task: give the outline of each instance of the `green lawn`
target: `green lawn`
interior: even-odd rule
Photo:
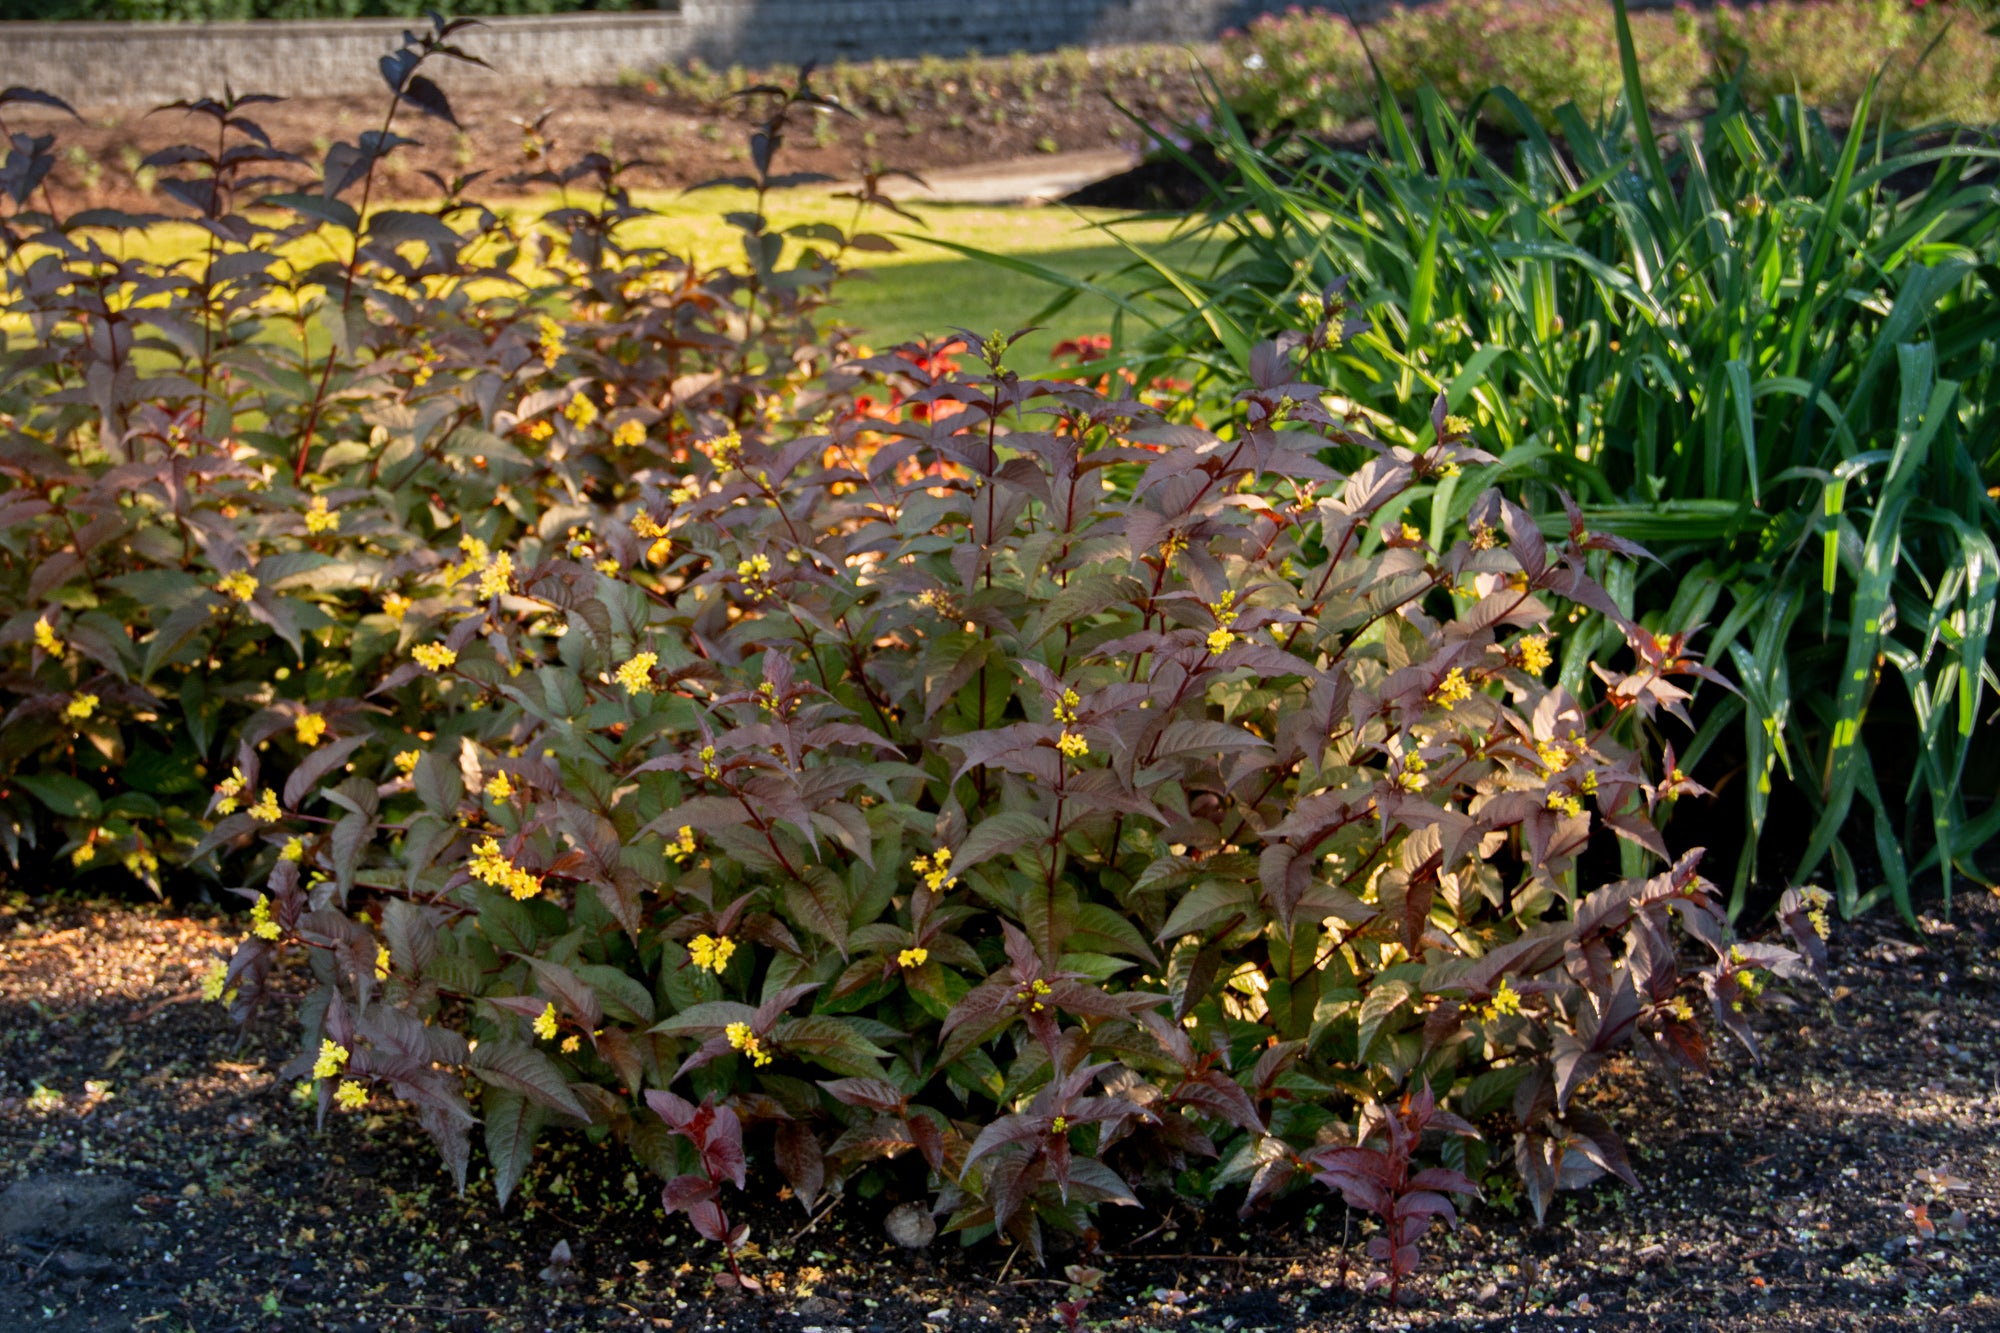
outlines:
[[[1129,257],[1099,224],[1111,224],[1133,242],[1157,249],[1172,235],[1169,223],[1126,221],[1105,210],[944,204],[914,205],[923,227],[886,212],[864,219],[864,226],[896,236],[897,252],[855,254],[867,267],[840,287],[840,319],[858,330],[862,341],[878,347],[963,326],[981,333],[1022,328],[1057,290],[1026,274],[965,257],[931,240],[973,247],[1033,262],[1075,276],[1109,273]],[[741,258],[739,234],[724,215],[751,208],[755,199],[746,191],[642,194],[637,200],[658,214],[629,224],[627,243],[656,243],[707,265]],[[1112,330],[1113,307],[1107,299],[1082,297],[1016,348],[1014,368],[1030,374],[1046,368],[1049,349],[1061,339]],[[113,253],[164,261],[199,258],[206,236],[190,224],[166,224],[140,232],[104,233],[101,242]],[[784,192],[769,203],[773,227],[825,220],[849,229],[855,221],[854,205],[821,188]],[[292,257],[306,262],[329,257],[327,238],[316,236],[287,247]],[[1185,261],[1186,247],[1170,246],[1166,253]],[[544,205],[513,205],[519,213],[533,214]],[[569,202],[589,206],[592,200],[573,197]]]

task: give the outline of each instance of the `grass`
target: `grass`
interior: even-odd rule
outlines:
[[[1184,262],[1193,258],[1192,243],[1170,243],[1174,224],[1154,219],[1123,219],[1114,211],[1000,205],[920,204],[912,207],[924,226],[881,212],[862,222],[896,238],[896,252],[857,254],[867,265],[839,289],[838,315],[865,344],[880,347],[919,337],[946,335],[953,324],[982,333],[1024,327],[1049,298],[1050,287],[1026,273],[992,268],[945,247],[962,245],[1029,261],[1077,280],[1118,267],[1128,255],[1107,237],[1102,224],[1115,224],[1120,235]],[[748,191],[718,189],[693,193],[642,192],[635,200],[658,215],[634,222],[625,235],[628,243],[663,245],[707,266],[740,257],[740,234],[726,216],[755,205]],[[1018,343],[1014,366],[1025,374],[1046,370],[1050,350],[1062,339],[1111,331],[1113,303],[1087,293],[1067,306],[1053,324]],[[207,242],[192,224],[169,224],[104,242],[113,253],[160,262],[197,258]],[[855,206],[824,189],[788,191],[771,206],[770,221],[778,228],[815,221],[853,227]],[[287,256],[304,262],[326,258],[323,239],[311,237],[287,247]],[[542,198],[508,206],[515,216],[534,216],[557,201]],[[570,203],[588,206],[595,201],[572,196]]]

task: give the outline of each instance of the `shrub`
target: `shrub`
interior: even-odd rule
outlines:
[[[422,696],[410,778],[345,787],[355,839],[317,838],[271,870],[262,909],[276,929],[246,940],[219,981],[247,1013],[283,947],[304,944],[317,976],[295,1072],[318,1074],[322,1108],[385,1088],[417,1105],[462,1181],[473,1119],[458,1082],[470,1072],[503,1200],[546,1123],[607,1127],[670,1183],[666,1200],[733,1257],[741,1239],[716,1203],[751,1133],[808,1206],[840,1176],[912,1149],[930,1173],[950,1228],[1030,1245],[1171,1170],[1221,1159],[1208,1184],[1245,1181],[1253,1204],[1318,1170],[1360,1199],[1352,1162],[1305,1155],[1367,1114],[1413,1088],[1479,1118],[1511,1105],[1523,1124],[1515,1151],[1538,1210],[1557,1184],[1628,1170],[1611,1129],[1571,1103],[1576,1087],[1636,1034],[1671,1059],[1703,1058],[1668,924],[1676,913],[1714,953],[1699,982],[1734,1031],[1761,968],[1799,970],[1788,950],[1733,945],[1692,855],[1660,873],[1581,893],[1576,862],[1600,826],[1664,855],[1646,812],[1694,787],[1683,773],[1648,782],[1629,742],[1685,697],[1672,679],[1701,674],[1681,637],[1629,629],[1630,668],[1608,671],[1596,705],[1544,684],[1547,622],[1568,604],[1617,613],[1586,565],[1625,548],[1577,529],[1552,548],[1521,510],[1492,498],[1439,550],[1411,522],[1413,489],[1483,457],[1439,410],[1429,447],[1394,452],[1329,419],[1272,345],[1228,432],[1170,425],[1080,385],[1013,378],[998,337],[979,344],[986,374],[958,374],[939,347],[872,357],[851,368],[899,387],[902,409],[847,410],[812,433],[747,428],[648,474],[593,530],[665,533],[671,559],[616,571],[523,544],[506,587],[474,588],[510,555],[503,533],[428,588],[408,639],[442,655],[391,669],[372,692]],[[1397,1281],[1420,1227],[1392,1201]],[[1344,475],[1318,458],[1330,443],[1368,461]],[[1484,1174],[1489,1159],[1475,1141],[1451,1169]]]
[[[31,140],[9,160],[14,302],[35,336],[10,351],[5,581],[19,735],[9,782],[66,818],[71,848],[127,837],[134,854],[178,853],[249,889],[251,932],[207,986],[248,1021],[289,952],[311,971],[292,1076],[314,1079],[321,1116],[391,1096],[413,1107],[462,1187],[477,1124],[503,1204],[550,1125],[616,1134],[749,1285],[721,1192],[766,1152],[803,1202],[903,1153],[926,1173],[951,1230],[1029,1244],[1169,1178],[1203,1191],[1239,1182],[1251,1207],[1313,1176],[1386,1223],[1374,1250],[1398,1292],[1426,1224],[1496,1168],[1472,1122],[1514,1122],[1512,1157],[1539,1214],[1556,1189],[1631,1170],[1615,1135],[1574,1094],[1625,1045],[1698,1067],[1707,1057],[1693,992],[1740,1038],[1765,974],[1805,975],[1818,959],[1814,905],[1795,899],[1786,918],[1801,949],[1733,943],[1694,852],[1671,858],[1649,816],[1697,786],[1671,760],[1649,778],[1636,755],[1703,675],[1683,632],[1640,628],[1599,581],[1636,551],[1573,520],[1556,542],[1499,495],[1448,500],[1482,452],[1440,399],[1412,445],[1385,445],[1329,411],[1299,370],[1352,334],[1338,289],[1315,294],[1312,327],[1251,351],[1245,387],[1204,427],[1081,383],[1016,377],[1000,335],[843,360],[815,319],[842,252],[888,242],[815,225],[783,238],[746,213],[746,267],[709,273],[618,240],[635,208],[600,155],[534,177],[576,192],[528,229],[467,202],[461,181],[428,213],[366,206],[390,133],[332,147],[313,186],[257,196],[259,176],[297,166],[263,147],[241,100],[196,105],[232,146],[169,150],[158,165],[208,168],[161,184],[214,238],[205,263],[163,269],[110,255],[91,230],[144,219],[37,217],[28,205],[51,145]],[[1585,610],[1617,627],[1585,689],[1549,683],[1551,640]],[[766,192],[791,117],[830,109],[805,87],[765,90],[749,185]],[[420,67],[454,53],[441,23],[388,63],[394,105],[451,115]],[[1642,873],[1592,888],[1606,834],[1628,841]],[[178,785],[143,802],[120,790],[145,755]],[[1438,1166],[1415,1162],[1426,1127],[1455,1133]],[[1680,933],[1708,955],[1684,976]],[[18,840],[39,820],[13,796]]]
[[[1587,118],[1609,109],[1620,95],[1622,76],[1614,22],[1604,6],[1580,0],[1528,5],[1517,0],[1445,0],[1411,8],[1399,7],[1358,31],[1338,10],[1318,10],[1265,15],[1223,43],[1222,89],[1241,117],[1263,131],[1288,127],[1321,134],[1370,118],[1377,111],[1371,53],[1386,83],[1407,106],[1422,88],[1431,88],[1456,108],[1473,108],[1490,88],[1507,89],[1538,123],[1554,125],[1557,109],[1573,102]],[[2000,105],[2000,42],[1967,19],[1889,0],[1790,0],[1741,8],[1720,4],[1700,14],[1681,7],[1635,13],[1629,21],[1644,83],[1657,111],[1691,113],[1708,86],[1739,78],[1741,91],[1760,107],[1790,95],[1841,113],[1858,106],[1869,80],[1886,69],[1892,116],[1903,124],[1993,120]],[[1513,107],[1487,102],[1481,110],[1506,128],[1520,130]]]

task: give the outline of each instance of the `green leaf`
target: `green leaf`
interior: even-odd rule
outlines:
[[[64,774],[19,774],[13,779],[56,814],[69,818],[94,819],[100,817],[102,808],[98,795],[89,785],[74,777]]]

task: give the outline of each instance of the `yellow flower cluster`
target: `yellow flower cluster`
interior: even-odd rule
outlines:
[[[146,848],[141,847],[123,856],[121,864],[134,876],[143,879],[157,872],[159,865],[157,856]]]
[[[376,980],[385,980],[390,975],[392,960],[391,951],[387,945],[378,944],[377,952],[374,965],[374,975]]]
[[[218,795],[217,809],[219,813],[226,816],[234,812],[239,806],[238,798],[245,785],[245,779],[240,767],[233,767],[230,776],[214,788]]]
[[[1521,997],[1512,987],[1508,978],[1502,977],[1488,1004],[1483,1008],[1483,1015],[1486,1020],[1491,1021],[1502,1016],[1518,1015],[1522,1012]]]
[[[1057,747],[1063,756],[1070,759],[1081,759],[1089,754],[1089,747],[1087,741],[1080,733],[1065,731],[1058,738]]]
[[[506,889],[517,900],[527,899],[541,893],[542,879],[516,865],[501,850],[495,838],[487,837],[476,844],[467,869],[476,881]]]
[[[531,440],[538,442],[545,442],[554,436],[554,428],[552,423],[545,419],[538,419],[529,423],[525,428],[525,432]]]
[[[1413,752],[1402,756],[1402,767],[1396,778],[1397,785],[1406,791],[1415,792],[1424,790],[1429,784],[1429,780],[1425,773],[1428,765],[1420,755]]]
[[[64,710],[65,717],[72,721],[83,721],[88,719],[100,704],[99,696],[93,693],[79,693],[71,698]]]
[[[629,694],[651,693],[654,689],[652,673],[658,662],[658,655],[650,651],[639,652],[619,667],[615,673],[616,682]]]
[[[698,753],[698,757],[701,763],[703,776],[712,779],[719,777],[719,767],[715,761],[717,752],[713,745],[704,745]]]
[[[1521,668],[1529,674],[1538,676],[1552,664],[1548,635],[1530,635],[1520,640],[1517,646]]]
[[[1413,525],[1404,521],[1400,526],[1399,537],[1402,542],[1414,544],[1421,543],[1422,539],[1422,532]]]
[[[1052,993],[1052,987],[1044,980],[1037,978],[1017,992],[1016,1001],[1027,1005],[1030,1012],[1041,1012],[1046,1009],[1045,998]]]
[[[490,598],[504,594],[509,590],[514,569],[511,554],[503,551],[491,559],[480,572],[478,595],[482,598]]]
[[[693,478],[684,479],[682,484],[671,489],[668,493],[668,502],[675,507],[692,502],[699,495],[698,487]]]
[[[700,933],[689,942],[688,950],[691,961],[699,968],[719,975],[726,967],[737,946],[729,936],[713,937]]]
[[[1685,997],[1676,995],[1667,1004],[1668,1011],[1678,1020],[1682,1022],[1692,1021],[1694,1014],[1693,1007]]]
[[[1187,548],[1188,542],[1186,536],[1177,532],[1168,535],[1162,542],[1159,548],[1163,566],[1171,565],[1175,558]]]
[[[1234,590],[1225,590],[1209,608],[1217,623],[1217,628],[1209,633],[1206,641],[1209,654],[1218,655],[1228,650],[1235,638],[1232,628],[1238,618],[1238,611],[1234,608],[1235,596]]]
[[[759,600],[770,594],[763,581],[772,568],[769,557],[759,552],[739,562],[735,572],[745,585],[745,591],[752,600]]]
[[[545,368],[553,370],[565,350],[565,340],[563,328],[552,318],[544,316],[538,321],[539,349]]]
[[[550,1002],[542,1012],[533,1020],[532,1027],[537,1037],[543,1040],[552,1040],[558,1035],[558,1022],[556,1009]]]
[[[1825,890],[1816,886],[1812,886],[1801,890],[1801,896],[1808,908],[1808,920],[1816,934],[1822,939],[1830,939],[1830,922],[1826,909],[1831,900],[1831,895]]]
[[[50,622],[38,619],[35,624],[34,637],[36,645],[50,655],[60,655],[64,650],[64,643],[55,633]]]
[[[1052,1135],[1060,1136],[1067,1133],[1068,1123],[1065,1116],[1057,1115],[1051,1120],[1050,1131]]]
[[[428,671],[435,673],[453,665],[457,657],[456,651],[443,645],[426,644],[419,645],[412,649],[412,657]]]
[[[612,433],[611,442],[616,447],[635,447],[644,443],[646,439],[646,429],[643,423],[635,418],[629,418],[620,424]]]
[[[595,402],[581,392],[577,392],[563,410],[563,414],[577,429],[587,429],[598,419],[599,410]]]
[[[1453,711],[1457,704],[1471,697],[1473,692],[1462,668],[1453,666],[1432,690],[1430,699],[1446,711]]]
[[[912,969],[919,968],[925,965],[929,957],[927,949],[919,947],[902,950],[897,957],[898,967],[906,969]]]
[[[313,1078],[322,1080],[336,1077],[349,1062],[350,1056],[348,1049],[330,1039],[323,1039],[313,1070]]]
[[[275,823],[283,817],[277,793],[272,789],[266,788],[259,799],[249,808],[248,812],[256,821],[264,823]]]
[[[215,586],[217,591],[229,598],[241,603],[247,603],[253,600],[259,586],[258,580],[246,571],[237,571],[221,577]]]
[[[329,511],[327,499],[323,496],[314,496],[304,514],[305,527],[309,535],[320,535],[337,531],[340,525],[340,517],[338,513]]]
[[[642,510],[634,515],[631,521],[631,529],[635,535],[650,542],[646,555],[647,562],[655,564],[663,563],[671,553],[672,543],[666,528],[655,520],[646,511]]]
[[[762,1045],[759,1039],[747,1023],[738,1022],[727,1025],[725,1035],[731,1046],[749,1057],[754,1067],[761,1067],[771,1062],[771,1057]]]
[[[740,459],[742,448],[742,442],[739,432],[732,430],[723,436],[709,443],[709,452],[717,468],[725,470],[736,466]]]
[[[1066,689],[1052,709],[1054,719],[1059,723],[1066,725],[1076,723],[1081,697],[1072,689]]]
[[[342,1080],[337,1087],[334,1096],[336,1103],[344,1110],[353,1111],[365,1106],[369,1099],[369,1095],[365,1087],[355,1080]]]
[[[406,776],[411,775],[421,758],[419,751],[413,749],[399,752],[393,756],[393,764],[400,773]]]
[[[218,959],[211,962],[202,975],[202,998],[207,1002],[217,1002],[223,999],[227,978],[228,968],[226,963]]]
[[[1445,435],[1467,435],[1473,430],[1473,422],[1463,417],[1455,415],[1447,415],[1444,424]]]
[[[324,736],[328,725],[325,716],[315,712],[306,712],[295,721],[295,734],[300,743],[308,747],[317,746]]]
[[[411,606],[411,599],[399,593],[391,592],[384,595],[382,602],[384,611],[398,624],[402,623]]]
[[[953,854],[950,848],[940,847],[930,856],[919,856],[911,862],[911,869],[924,878],[925,886],[933,892],[943,892],[956,884],[956,877],[951,874],[950,869]]]
[[[280,852],[280,861],[297,862],[302,860],[304,850],[302,840],[297,837],[289,837],[282,846]]]
[[[1559,740],[1537,742],[1536,748],[1537,757],[1550,776],[1560,772],[1568,767],[1573,757],[1565,744]]]
[[[666,844],[665,853],[677,863],[684,863],[696,851],[696,843],[691,826],[681,826],[675,840]]]
[[[487,797],[497,802],[507,801],[513,796],[516,790],[508,774],[504,772],[496,774],[485,783],[484,792]]]
[[[1584,813],[1580,799],[1574,795],[1552,791],[1547,794],[1546,807],[1567,817],[1576,817]]]

